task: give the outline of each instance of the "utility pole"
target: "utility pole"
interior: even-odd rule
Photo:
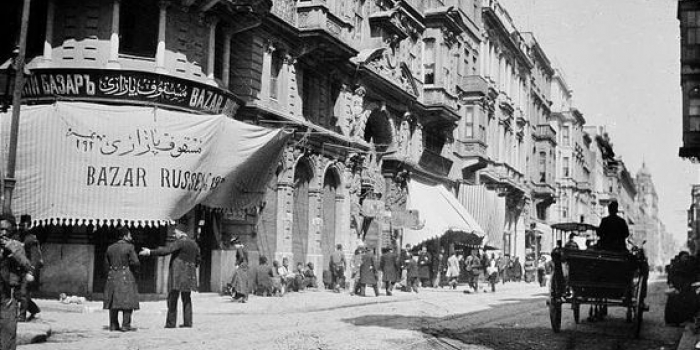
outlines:
[[[15,84],[13,93],[12,110],[10,133],[10,140],[6,173],[4,180],[4,201],[2,209],[4,213],[11,213],[12,196],[16,180],[15,175],[18,133],[19,129],[20,109],[22,91],[24,84],[24,73],[26,46],[31,0],[24,0],[22,12],[20,33],[18,50],[18,54],[15,63]]]

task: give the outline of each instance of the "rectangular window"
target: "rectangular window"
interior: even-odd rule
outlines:
[[[119,32],[120,36],[119,47],[120,54],[130,55],[149,58],[155,58],[158,38],[159,16],[160,10],[156,1],[122,0],[120,8],[120,27]]]
[[[464,134],[465,138],[473,138],[474,136],[474,108],[472,107],[467,107],[466,109],[465,122],[465,132]]]
[[[270,89],[269,93],[271,99],[276,100],[278,99],[279,91],[279,82],[280,84],[279,78],[283,63],[282,55],[276,50],[272,55],[271,65],[270,82]]]
[[[542,183],[546,182],[546,174],[547,156],[546,152],[540,152],[539,155],[539,182]]]
[[[435,84],[435,63],[436,59],[435,54],[435,39],[426,39],[424,42],[425,47],[424,52],[424,84]]]
[[[568,146],[570,146],[570,126],[564,126],[562,130],[562,139],[563,145]]]
[[[570,177],[570,172],[569,161],[570,163],[569,157],[563,157],[563,177]]]

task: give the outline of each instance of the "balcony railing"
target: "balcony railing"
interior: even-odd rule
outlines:
[[[328,9],[325,1],[308,1],[297,3],[296,9],[297,25],[302,32],[309,30],[320,29],[336,37],[347,44],[349,44],[349,39],[351,24],[340,19]]]
[[[533,189],[533,193],[535,197],[540,197],[538,198],[546,197],[553,198],[555,195],[555,189],[551,184],[542,182],[543,183],[533,183],[534,188]]]
[[[426,148],[424,149],[420,159],[419,164],[422,167],[433,171],[442,176],[448,176],[453,164],[453,161],[449,159],[444,157],[439,153],[435,151]]]
[[[591,187],[590,183],[587,181],[580,181],[582,182],[577,182],[577,188],[579,191],[590,192],[592,188]]]
[[[549,141],[556,145],[556,132],[553,127],[548,124],[541,124],[537,125],[535,133],[535,139],[538,141]]]

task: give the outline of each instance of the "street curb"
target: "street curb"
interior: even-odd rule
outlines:
[[[49,324],[43,323],[21,322],[23,323],[18,323],[17,332],[17,336],[16,345],[25,345],[29,344],[45,342],[49,338],[51,334],[51,328]]]

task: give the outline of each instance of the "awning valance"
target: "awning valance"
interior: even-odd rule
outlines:
[[[439,237],[450,231],[461,231],[469,233],[473,233],[481,237],[484,237],[484,231],[476,221],[454,196],[442,185],[433,186],[414,179],[409,182],[409,189],[407,209],[418,210],[420,219],[425,222],[423,226],[420,230],[404,229],[403,244],[407,244],[416,245],[433,238]]]
[[[228,210],[241,210],[261,204],[266,186],[274,171],[289,134],[285,132],[239,122],[222,115],[197,115],[150,107],[116,106],[96,104],[59,102],[53,105],[23,107],[20,120],[17,154],[16,185],[12,209],[16,215],[30,214],[37,225],[46,223],[113,225],[118,223],[145,226],[166,224],[178,219],[198,204]],[[3,124],[3,139],[7,140],[9,114],[0,114]]]

